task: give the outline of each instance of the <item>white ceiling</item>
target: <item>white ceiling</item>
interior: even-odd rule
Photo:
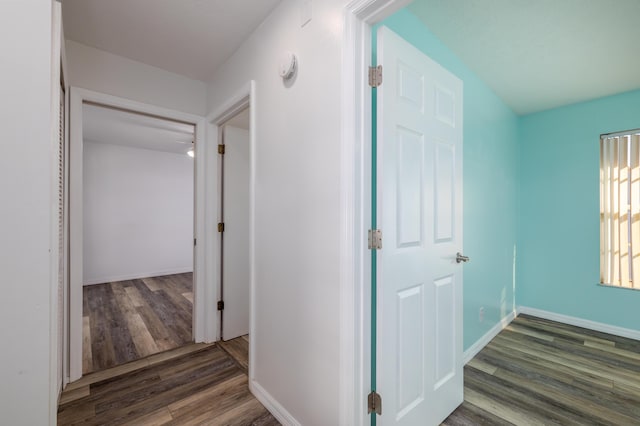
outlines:
[[[62,0],[65,37],[74,41],[205,82],[211,79],[215,72],[259,25],[281,0]]]
[[[88,141],[175,153],[184,155],[191,148],[194,137],[194,126],[192,125],[120,110],[88,104],[83,104],[83,139]]]
[[[640,53],[638,48],[640,41],[640,0],[417,0],[408,8],[421,19],[437,37],[483,80],[518,114],[525,114],[572,103],[640,88]]]
[[[525,114],[576,102],[640,88],[640,57],[637,46],[640,41],[640,0],[416,0],[409,8],[471,69],[483,80],[518,114]],[[231,55],[281,0],[62,0],[65,34],[69,39],[196,79],[206,81],[213,76],[217,68]]]

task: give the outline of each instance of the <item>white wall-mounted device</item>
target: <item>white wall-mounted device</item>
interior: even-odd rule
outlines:
[[[286,51],[280,56],[279,69],[279,74],[284,80],[288,80],[290,78],[295,74],[297,66],[297,58],[292,52]]]

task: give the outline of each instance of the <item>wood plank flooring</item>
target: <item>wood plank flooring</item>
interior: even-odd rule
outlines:
[[[248,373],[248,334],[231,340],[218,342],[222,349],[226,351],[238,364],[241,369],[246,373]]]
[[[482,350],[464,369],[465,399],[463,404],[444,421],[445,425],[640,425],[640,341],[633,340],[524,315],[520,315]],[[248,339],[244,336],[218,345],[193,345],[180,348],[179,358],[172,358],[172,351],[156,355],[106,371],[90,374],[65,388],[57,418],[60,425],[84,424],[181,425],[203,424],[222,425],[275,425],[279,424],[248,391],[246,370],[248,355]],[[113,377],[112,370],[126,375]]]
[[[157,353],[175,348],[192,342],[192,314],[193,306],[192,273],[163,276],[92,285],[83,287],[83,375],[129,362]]]
[[[640,425],[640,341],[633,340],[524,315],[520,315],[482,350],[464,369],[465,402],[445,420],[444,425],[621,425]]]
[[[248,358],[248,351],[241,352],[240,348],[248,348],[246,339],[242,337],[225,343],[236,351],[238,359],[234,359],[218,345],[191,345],[178,349],[180,356],[171,359],[172,351],[160,354],[113,369],[87,375],[80,380],[69,385],[63,393],[58,411],[58,425],[178,425],[182,426],[197,425],[238,425],[273,426],[281,424],[252,396],[248,389],[246,372],[241,368],[242,362]],[[144,362],[150,364],[118,376],[125,366]]]

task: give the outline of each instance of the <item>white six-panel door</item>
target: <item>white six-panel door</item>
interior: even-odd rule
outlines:
[[[378,63],[383,65],[383,83],[378,89],[378,164],[378,222],[383,233],[383,247],[378,252],[378,380],[377,389],[382,398],[382,425],[438,425],[463,401],[462,322],[462,264],[455,263],[456,253],[462,250],[462,82],[413,46],[385,27],[378,29]]]

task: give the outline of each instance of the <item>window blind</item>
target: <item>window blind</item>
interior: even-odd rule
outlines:
[[[600,143],[600,248],[600,283],[627,288],[640,288],[640,130],[601,136]]]

